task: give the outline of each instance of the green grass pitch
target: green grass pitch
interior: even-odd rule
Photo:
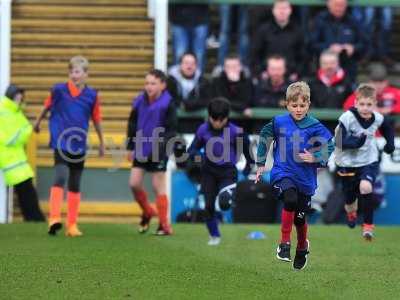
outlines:
[[[204,225],[174,225],[175,235],[170,237],[157,237],[150,234],[139,235],[133,225],[123,224],[84,224],[80,226],[86,236],[79,238],[67,238],[62,234],[56,237],[47,237],[45,224],[15,224],[0,226],[0,299],[286,299],[379,299],[400,299],[400,227],[377,227],[375,240],[370,244],[361,238],[359,227],[351,231],[344,226],[310,226],[311,255],[307,269],[293,272],[291,264],[278,261],[274,256],[280,228],[275,225],[222,225],[223,240],[221,245],[216,247],[207,246],[208,237]],[[246,235],[253,230],[262,230],[268,237],[264,240],[247,240]]]

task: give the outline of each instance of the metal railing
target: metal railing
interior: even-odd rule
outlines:
[[[322,108],[310,108],[310,114],[322,121],[337,121],[340,116],[344,111],[340,109]],[[252,108],[253,114],[250,120],[264,120],[266,121],[271,119],[275,116],[287,112],[287,110],[282,108]],[[205,110],[201,110],[193,112],[186,112],[182,110],[178,110],[178,118],[181,120],[188,120],[205,119],[207,116],[207,111]],[[234,119],[239,120],[248,120],[250,119],[242,114],[240,114],[233,112],[229,115]],[[400,124],[400,115],[394,115],[389,117],[392,119]]]

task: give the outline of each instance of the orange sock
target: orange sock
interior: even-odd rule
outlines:
[[[56,186],[52,186],[50,190],[49,207],[49,221],[51,222],[55,220],[56,221],[62,220],[61,219],[61,208],[63,200],[64,194],[64,189],[61,187]]]
[[[76,192],[70,192],[70,190],[67,194],[68,207],[67,214],[67,227],[69,227],[69,226],[77,223],[78,216],[79,212],[79,208],[81,196],[81,194]]]
[[[166,195],[165,194],[163,195],[158,195],[156,199],[156,204],[158,212],[159,217],[159,221],[161,225],[168,225],[168,199]]]
[[[143,190],[137,190],[139,191],[134,191],[134,195],[135,199],[138,203],[142,210],[145,215],[149,217],[156,215],[156,213],[152,206],[150,204],[148,200],[146,192]]]

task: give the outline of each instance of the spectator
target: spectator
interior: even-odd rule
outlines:
[[[5,181],[8,186],[14,186],[18,199],[23,217],[25,221],[46,221],[40,209],[36,190],[33,184],[33,180],[34,174],[32,169],[28,163],[25,148],[27,142],[32,132],[32,126],[24,115],[21,109],[24,99],[24,90],[12,84],[7,89],[5,96],[0,99],[0,170],[4,173]]]
[[[205,67],[206,55],[206,41],[208,34],[208,26],[209,21],[208,17],[209,13],[209,9],[208,5],[194,4],[171,4],[169,10],[169,19],[172,25],[172,31],[174,64],[178,64],[181,57],[186,52],[191,51],[195,54],[198,61],[198,66],[201,73]]]
[[[179,65],[174,66],[169,69],[168,89],[178,106],[188,111],[192,111],[204,108],[206,107],[210,98],[211,90],[211,86],[206,78],[202,76],[200,71],[197,66],[197,61],[196,57],[193,53],[187,52],[181,57]]]
[[[249,39],[248,32],[248,7],[245,5],[234,5],[224,4],[219,6],[220,18],[220,28],[219,39],[220,45],[218,53],[218,57],[217,66],[221,69],[224,64],[225,58],[229,51],[229,46],[231,38],[232,28],[232,21],[234,13],[237,12],[238,38],[238,52],[242,63],[247,66],[248,54]]]
[[[266,73],[263,73],[255,88],[255,99],[252,106],[257,107],[262,107],[266,108],[273,107],[285,107],[285,98],[286,90],[290,83],[290,81],[285,77],[286,71],[286,64],[285,59],[281,56],[276,55],[268,58],[267,61],[267,68]],[[250,110],[250,115],[252,114]]]
[[[323,50],[330,49],[339,55],[340,61],[340,65],[344,68],[350,79],[354,82],[357,74],[357,60],[364,55],[365,47],[365,40],[364,36],[356,22],[352,18],[347,9],[347,0],[327,0],[327,10],[320,12],[315,18],[313,30],[311,34],[310,45],[315,55],[319,56]]]
[[[388,65],[395,63],[390,57],[390,36],[392,28],[392,8],[387,6],[381,7],[375,7],[369,6],[367,7],[353,7],[352,14],[358,23],[362,25],[363,30],[370,39],[366,50],[366,54],[363,60],[367,61],[372,58],[375,58],[383,62]],[[374,36],[375,25],[378,21],[379,25],[376,38]]]
[[[265,67],[264,62],[266,57],[277,54],[282,56],[286,59],[288,71],[292,80],[296,80],[302,72],[305,61],[305,38],[300,26],[296,25],[290,18],[291,17],[292,9],[290,2],[287,0],[275,0],[272,10],[273,19],[260,27],[254,38],[252,53],[252,69],[253,75],[259,74]]]
[[[325,108],[341,108],[345,100],[352,92],[352,84],[344,70],[340,67],[338,54],[330,50],[325,50],[321,53],[320,60],[320,66],[315,77],[310,80],[311,97],[314,107]]]
[[[226,57],[224,63],[224,69],[220,76],[214,79],[213,84],[213,98],[220,97],[227,98],[230,102],[232,110],[241,113],[245,112],[250,105],[252,94],[252,84],[251,79],[247,78],[246,77],[242,69],[242,65],[239,56],[235,55],[231,55]]]
[[[387,72],[386,67],[380,63],[376,63],[369,66],[369,83],[376,89],[377,97],[377,102],[378,110],[381,114],[386,115],[400,114],[400,89],[390,85],[389,81],[387,77]],[[355,92],[346,99],[343,107],[346,111],[354,105],[356,96]]]

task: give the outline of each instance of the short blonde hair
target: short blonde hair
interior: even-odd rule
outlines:
[[[70,70],[75,67],[80,67],[86,72],[87,72],[89,67],[89,63],[88,58],[87,60],[84,56],[78,55],[73,57],[72,57],[69,62],[68,66],[69,70]]]
[[[299,81],[293,83],[288,86],[286,93],[286,102],[288,103],[292,101],[294,102],[301,98],[306,102],[310,102],[310,89],[307,83],[303,81]]]
[[[361,98],[368,98],[373,100],[376,101],[376,96],[377,98],[375,87],[370,84],[362,83],[364,84],[360,84],[359,86],[356,90],[356,100],[360,99]]]

